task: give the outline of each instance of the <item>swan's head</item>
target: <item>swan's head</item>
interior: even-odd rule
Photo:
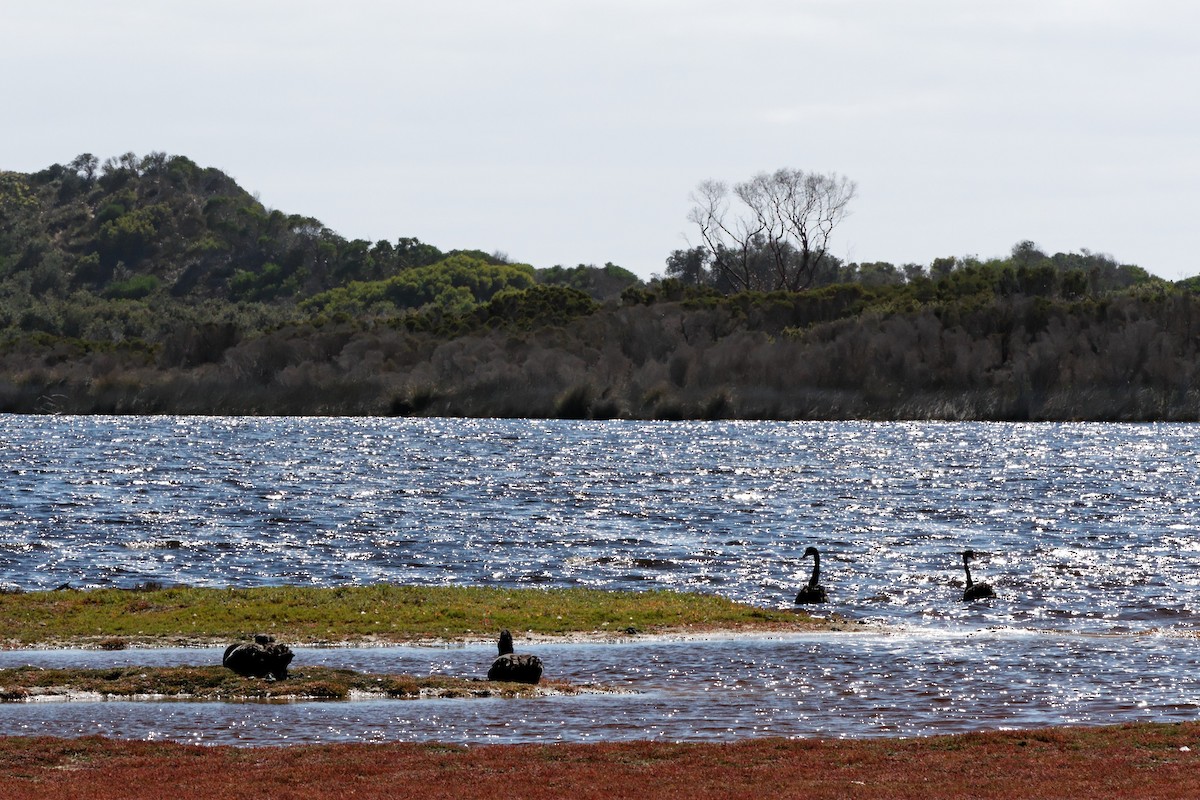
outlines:
[[[807,557],[811,556],[815,558],[819,555],[818,551],[815,547],[809,546],[804,552],[803,557],[807,558]]]
[[[962,555],[964,562],[975,559],[975,552],[972,550],[967,550],[962,553]]]

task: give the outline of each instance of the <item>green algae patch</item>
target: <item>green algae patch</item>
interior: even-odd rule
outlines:
[[[669,591],[615,592],[587,589],[512,589],[473,587],[420,587],[381,584],[330,588],[279,586],[244,588],[156,587],[136,589],[63,590],[0,594],[0,646],[15,647],[78,645],[117,648],[129,645],[233,642],[263,631],[287,643],[409,642],[436,639],[492,639],[503,627],[524,635],[557,635],[812,629],[828,625],[797,611],[764,609],[709,595]]]
[[[549,681],[535,686],[447,676],[417,676],[402,674],[374,674],[324,667],[309,667],[296,671],[286,681],[242,677],[221,666],[194,667],[124,667],[89,669],[48,669],[25,667],[0,670],[0,702],[18,702],[37,699],[78,699],[89,696],[104,699],[161,699],[168,698],[214,701],[279,700],[347,700],[357,695],[398,699],[492,697],[522,697],[606,692],[602,687],[573,685],[565,682]]]

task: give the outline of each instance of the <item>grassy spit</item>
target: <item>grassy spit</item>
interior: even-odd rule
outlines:
[[[193,800],[244,798],[394,798],[499,800],[552,798],[734,800],[738,798],[875,798],[936,800],[954,798],[1196,798],[1200,790],[1200,723],[1185,723],[996,732],[911,739],[819,740],[754,739],[725,744],[681,744],[651,742],[460,747],[440,744],[342,744],[269,748],[247,748],[106,740],[95,736],[79,739],[0,737],[0,796],[10,800],[87,797],[96,800],[125,800],[185,796]]]
[[[245,588],[145,587],[136,589],[64,590],[0,594],[0,647],[76,646],[121,647],[132,645],[203,644],[237,641],[259,632],[272,634],[283,643],[409,642],[436,639],[491,640],[505,627],[520,635],[608,634],[719,630],[800,630],[830,625],[795,611],[763,609],[708,595],[669,591],[617,592],[583,589],[511,589],[468,587],[418,587],[383,584],[332,588],[286,586]]]

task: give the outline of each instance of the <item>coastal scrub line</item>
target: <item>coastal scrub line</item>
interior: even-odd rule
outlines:
[[[170,587],[147,586],[134,589],[68,589],[0,594],[0,646],[17,647],[63,644],[120,648],[129,644],[202,644],[248,638],[257,632],[270,632],[282,641],[306,643],[397,642],[432,639],[492,639],[501,628],[537,635],[567,635],[581,633],[651,633],[673,631],[793,629],[821,624],[801,612],[759,608],[711,595],[670,591],[614,592],[591,589],[517,589],[470,587],[422,587],[379,584],[328,588],[281,586],[238,588]]]

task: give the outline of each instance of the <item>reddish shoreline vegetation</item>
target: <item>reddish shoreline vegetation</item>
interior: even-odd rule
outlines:
[[[1132,725],[983,733],[911,739],[816,740],[755,739],[725,744],[630,743],[521,745],[464,747],[438,744],[351,744],[256,748],[114,741],[96,737],[73,739],[0,737],[0,795],[10,800],[69,798],[128,800],[169,797],[210,798],[424,798],[646,798],[858,798],[1097,798],[1194,798],[1200,795],[1200,723]]]

